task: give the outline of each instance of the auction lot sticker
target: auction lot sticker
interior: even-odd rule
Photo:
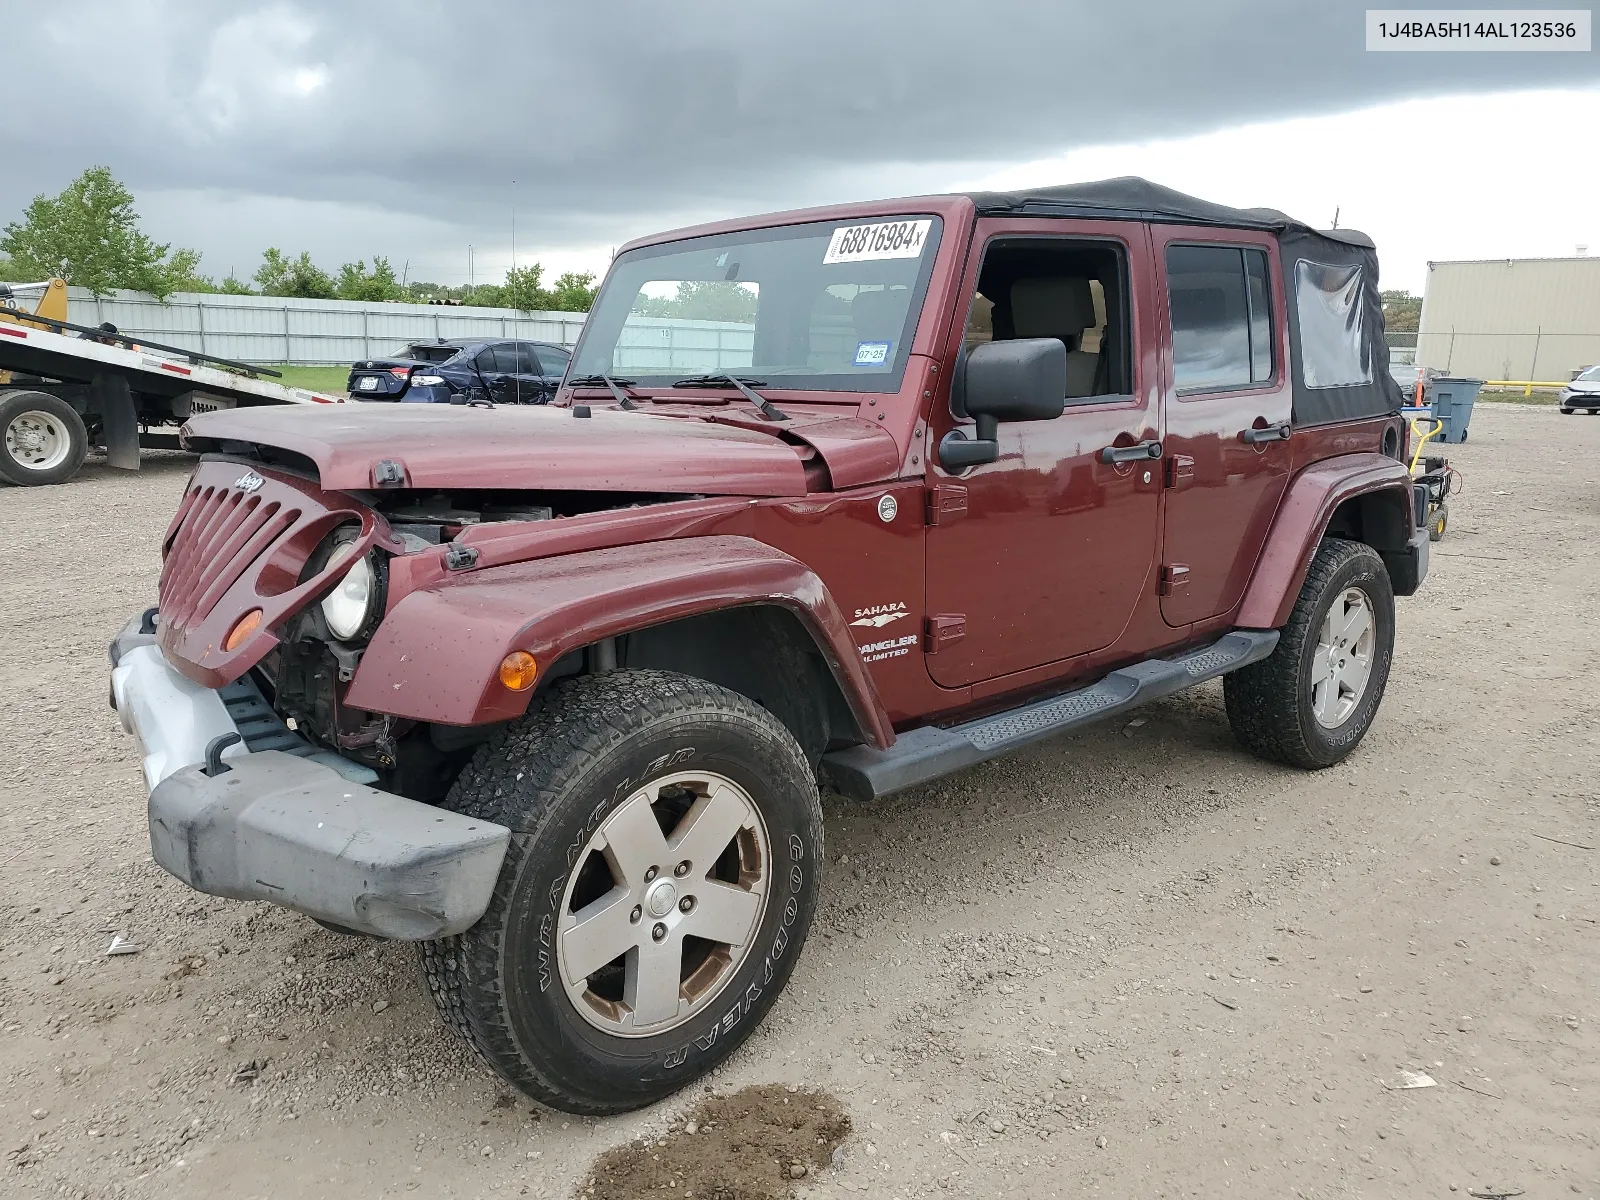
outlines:
[[[1371,51],[1432,51],[1481,52],[1486,51],[1589,52],[1591,48],[1591,12],[1587,10],[1366,10],[1366,50]]]
[[[920,257],[932,224],[931,219],[893,221],[862,225],[842,226],[834,230],[823,260],[825,265],[849,262]]]

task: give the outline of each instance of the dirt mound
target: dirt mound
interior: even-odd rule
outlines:
[[[701,1102],[661,1140],[618,1147],[601,1156],[578,1192],[586,1200],[634,1200],[647,1196],[657,1200],[664,1193],[696,1200],[784,1200],[796,1184],[829,1165],[833,1152],[850,1132],[850,1120],[836,1098],[810,1089],[789,1090],[779,1085],[759,1085]]]

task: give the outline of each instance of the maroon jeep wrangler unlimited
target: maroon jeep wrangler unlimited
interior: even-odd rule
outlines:
[[[944,195],[802,211],[694,228],[630,243],[613,262],[554,405],[232,410],[194,418],[183,436],[201,458],[166,536],[158,607],[131,621],[112,646],[114,704],[142,747],[154,858],[196,890],[292,907],[339,931],[420,942],[426,979],[445,1017],[512,1085],[572,1112],[613,1113],[656,1101],[709,1071],[753,1031],[789,977],[813,916],[824,859],[819,785],[867,801],[1221,676],[1229,720],[1244,749],[1279,763],[1325,768],[1351,752],[1373,722],[1390,671],[1396,596],[1414,593],[1428,568],[1384,341],[1373,243],[1348,229],[1322,234],[1270,210],[1234,210],[1126,179],[1013,194]]]

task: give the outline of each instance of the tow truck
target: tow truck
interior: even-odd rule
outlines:
[[[23,486],[65,483],[79,471],[91,447],[103,448],[110,466],[138,470],[141,448],[180,450],[178,428],[194,414],[252,406],[341,403],[344,397],[275,383],[280,374],[265,368],[123,335],[112,326],[88,327],[66,320],[66,282],[55,279],[37,284],[0,284],[0,482]],[[38,293],[31,311],[21,306],[24,294]]]

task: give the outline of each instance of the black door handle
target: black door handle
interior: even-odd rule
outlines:
[[[1162,457],[1163,451],[1162,443],[1158,440],[1147,440],[1125,447],[1113,446],[1102,449],[1099,456],[1102,463],[1111,464],[1119,464],[1140,461],[1158,459]]]
[[[1291,435],[1290,422],[1284,421],[1261,428],[1251,428],[1241,431],[1239,435],[1240,439],[1248,444],[1257,444],[1280,440],[1287,441]]]

